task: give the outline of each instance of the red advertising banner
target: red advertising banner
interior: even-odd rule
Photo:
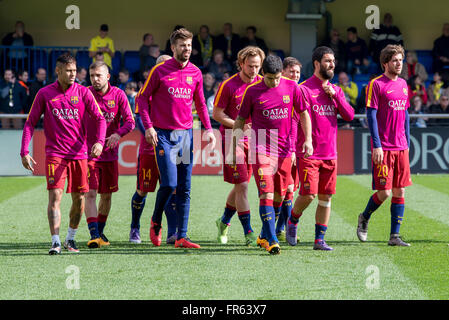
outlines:
[[[208,142],[203,140],[203,131],[199,130],[193,130],[194,149],[193,160],[194,158],[193,175],[222,175],[222,149],[221,145],[222,141],[219,130],[213,130],[217,141],[215,148],[210,153],[206,147]],[[135,130],[121,139],[119,149],[119,171],[120,175],[136,175],[138,151],[141,137],[140,131]],[[354,171],[354,130],[340,130],[338,134],[338,174],[352,174]],[[33,157],[37,163],[35,167],[35,175],[45,175],[45,138],[43,130],[35,130],[33,138]]]

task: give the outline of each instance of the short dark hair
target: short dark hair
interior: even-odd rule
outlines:
[[[193,35],[191,32],[184,28],[180,28],[180,29],[173,31],[170,37],[170,44],[173,45],[177,43],[175,42],[179,39],[183,39],[184,40],[189,39],[193,39]]]
[[[392,57],[397,54],[401,54],[404,59],[404,50],[402,46],[400,45],[396,45],[390,44],[383,48],[380,54],[380,61],[382,69],[383,71],[384,69],[384,64],[385,64],[391,61]]]
[[[70,63],[76,63],[76,60],[74,56],[69,52],[65,52],[58,57],[56,61],[57,64],[61,64],[66,65]]]
[[[248,30],[246,31],[251,30],[255,33],[257,32],[257,28],[254,26],[249,26],[245,29]]]
[[[274,74],[281,73],[283,69],[283,66],[281,58],[277,56],[267,56],[263,62],[262,65],[262,69],[265,75],[267,73]]]
[[[352,27],[354,26],[350,27],[347,29],[347,32],[351,32],[355,34],[357,34],[357,30],[356,27]]]
[[[312,63],[313,65],[315,61],[321,62],[322,59],[325,54],[330,54],[335,55],[333,50],[331,48],[324,46],[319,46],[313,51],[312,56]]]
[[[299,60],[294,57],[286,57],[283,61],[283,69],[286,69],[288,67],[298,65],[301,69],[302,65],[299,61]]]
[[[100,30],[102,31],[106,31],[106,33],[109,29],[107,24],[103,24],[100,26]]]
[[[17,76],[23,76],[23,75],[26,71],[28,74],[28,71],[24,69],[20,69],[19,71],[18,69]]]
[[[87,73],[87,69],[85,67],[79,66],[77,68],[77,73],[79,73],[83,70],[85,70]]]
[[[127,69],[123,68],[118,72],[121,73],[122,73],[128,76],[130,75],[129,71]]]
[[[151,33],[145,33],[143,36],[143,41],[145,41],[146,37],[152,35]]]

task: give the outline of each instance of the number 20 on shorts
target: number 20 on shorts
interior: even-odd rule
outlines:
[[[377,165],[377,168],[378,172],[377,177],[381,177],[386,178],[388,177],[388,166],[386,165]]]

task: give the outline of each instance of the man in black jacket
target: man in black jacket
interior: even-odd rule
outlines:
[[[223,33],[216,37],[216,48],[222,50],[224,54],[224,58],[229,62],[234,69],[236,69],[236,65],[235,63],[237,59],[237,54],[241,48],[240,43],[240,39],[239,35],[232,32],[232,23],[225,23],[223,27]]]
[[[7,46],[15,46],[19,47],[28,46],[33,46],[34,43],[31,35],[25,32],[25,24],[21,21],[17,21],[15,25],[15,31],[7,34],[2,40],[2,45]],[[6,52],[7,56],[6,59],[7,67],[11,67],[15,69],[24,69],[28,67],[28,50],[24,49],[8,49]]]
[[[398,45],[404,46],[403,42],[403,38],[400,29],[396,26],[393,25],[393,18],[390,13],[386,13],[384,17],[384,22],[381,24],[379,29],[375,29],[372,33],[370,39],[369,47],[369,51],[372,57],[373,57],[373,61],[379,64],[379,59],[381,50],[389,44]]]
[[[434,72],[441,72],[444,67],[449,65],[449,23],[445,23],[443,26],[443,32],[441,36],[434,41],[433,52]]]

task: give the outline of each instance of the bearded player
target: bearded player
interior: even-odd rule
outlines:
[[[337,164],[337,114],[341,115],[344,120],[349,121],[354,118],[354,109],[349,105],[341,88],[330,83],[334,75],[335,63],[335,58],[333,50],[323,46],[315,49],[312,55],[312,62],[314,66],[314,74],[299,86],[303,91],[312,122],[312,137],[314,153],[311,157],[305,157],[304,153],[298,151],[305,138],[302,133],[298,131],[297,152],[297,162],[298,172],[301,184],[299,195],[295,202],[291,216],[287,224],[286,240],[291,245],[297,245],[297,232],[298,222],[304,211],[318,194],[318,203],[315,218],[315,239],[313,249],[329,251],[334,250],[324,240],[331,212],[331,199],[336,190]]]
[[[118,149],[120,139],[134,129],[135,124],[131,109],[128,100],[124,91],[115,86],[111,86],[109,82],[110,78],[109,70],[107,64],[102,61],[96,61],[89,67],[90,79],[92,84],[89,88],[96,100],[106,120],[107,128],[106,132],[105,147],[100,157],[96,158],[89,157],[88,165],[89,171],[89,190],[86,201],[86,216],[89,230],[91,237],[87,244],[89,248],[97,248],[110,244],[103,232],[111,209],[112,193],[118,192]],[[96,124],[94,121],[88,121],[88,132],[94,132]],[[88,148],[95,142],[92,138],[94,136],[89,134],[87,140]],[[96,206],[97,192],[100,196],[98,207],[98,211]]]

